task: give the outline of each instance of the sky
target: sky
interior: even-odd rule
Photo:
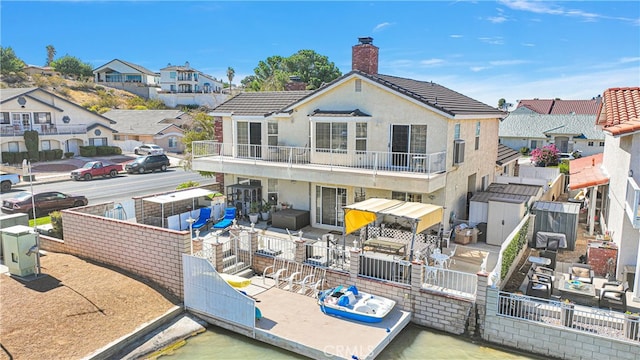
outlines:
[[[254,1],[41,1],[37,2],[2,0],[0,4],[0,45],[4,48],[11,47],[19,58],[28,64],[43,66],[47,60],[46,45],[54,45],[57,58],[70,55],[97,68],[114,59],[121,59],[157,72],[168,64],[181,65],[188,61],[193,68],[227,82],[226,71],[229,66],[235,70],[234,85],[253,72],[259,61],[275,55],[288,57],[300,50],[309,49],[327,57],[344,73],[351,71],[351,48],[358,43],[358,37],[372,37],[374,46],[379,47],[379,73],[436,83],[495,107],[501,97],[514,104],[521,99],[590,99],[613,87],[640,86],[640,1],[543,1],[521,0],[479,1]]]

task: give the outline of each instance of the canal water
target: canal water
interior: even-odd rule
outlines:
[[[385,360],[418,359],[479,359],[544,359],[534,355],[518,353],[512,350],[502,349],[482,343],[473,341],[466,337],[456,336],[409,324],[377,358]],[[186,345],[163,357],[167,360],[224,359],[259,359],[263,360],[300,359],[308,359],[298,355],[281,349],[211,325],[207,331],[189,339]]]

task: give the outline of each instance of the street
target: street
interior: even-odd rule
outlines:
[[[166,172],[158,172],[143,174],[121,174],[115,178],[97,178],[90,181],[66,181],[33,185],[33,192],[52,191],[59,191],[65,193],[84,195],[89,199],[89,204],[94,204],[111,201],[116,202],[125,202],[135,196],[163,192],[173,190],[180,184],[189,181],[193,181],[203,184],[213,183],[216,179],[202,177],[196,172],[186,172],[180,168],[171,168]],[[10,198],[22,191],[31,191],[31,186],[14,187],[10,192],[1,194],[2,199]]]

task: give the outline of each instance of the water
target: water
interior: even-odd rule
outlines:
[[[410,324],[396,338],[377,358],[398,360],[405,359],[488,359],[544,359],[534,355],[522,354],[472,341],[468,338],[450,335]],[[188,340],[187,344],[170,355],[162,356],[166,360],[221,359],[259,359],[263,360],[298,359],[308,359],[307,358],[217,327],[211,326],[207,331]]]

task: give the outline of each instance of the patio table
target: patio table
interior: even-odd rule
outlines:
[[[400,255],[401,254],[406,254],[406,244],[405,244],[390,240],[389,238],[378,237],[364,241],[364,246],[370,248],[374,251],[386,252],[388,253]]]
[[[556,288],[559,292],[562,298],[570,300],[577,304],[588,306],[597,306],[597,301],[595,288],[593,284],[586,283],[582,283],[578,286],[575,286],[573,281],[563,278],[559,278],[556,282]]]

